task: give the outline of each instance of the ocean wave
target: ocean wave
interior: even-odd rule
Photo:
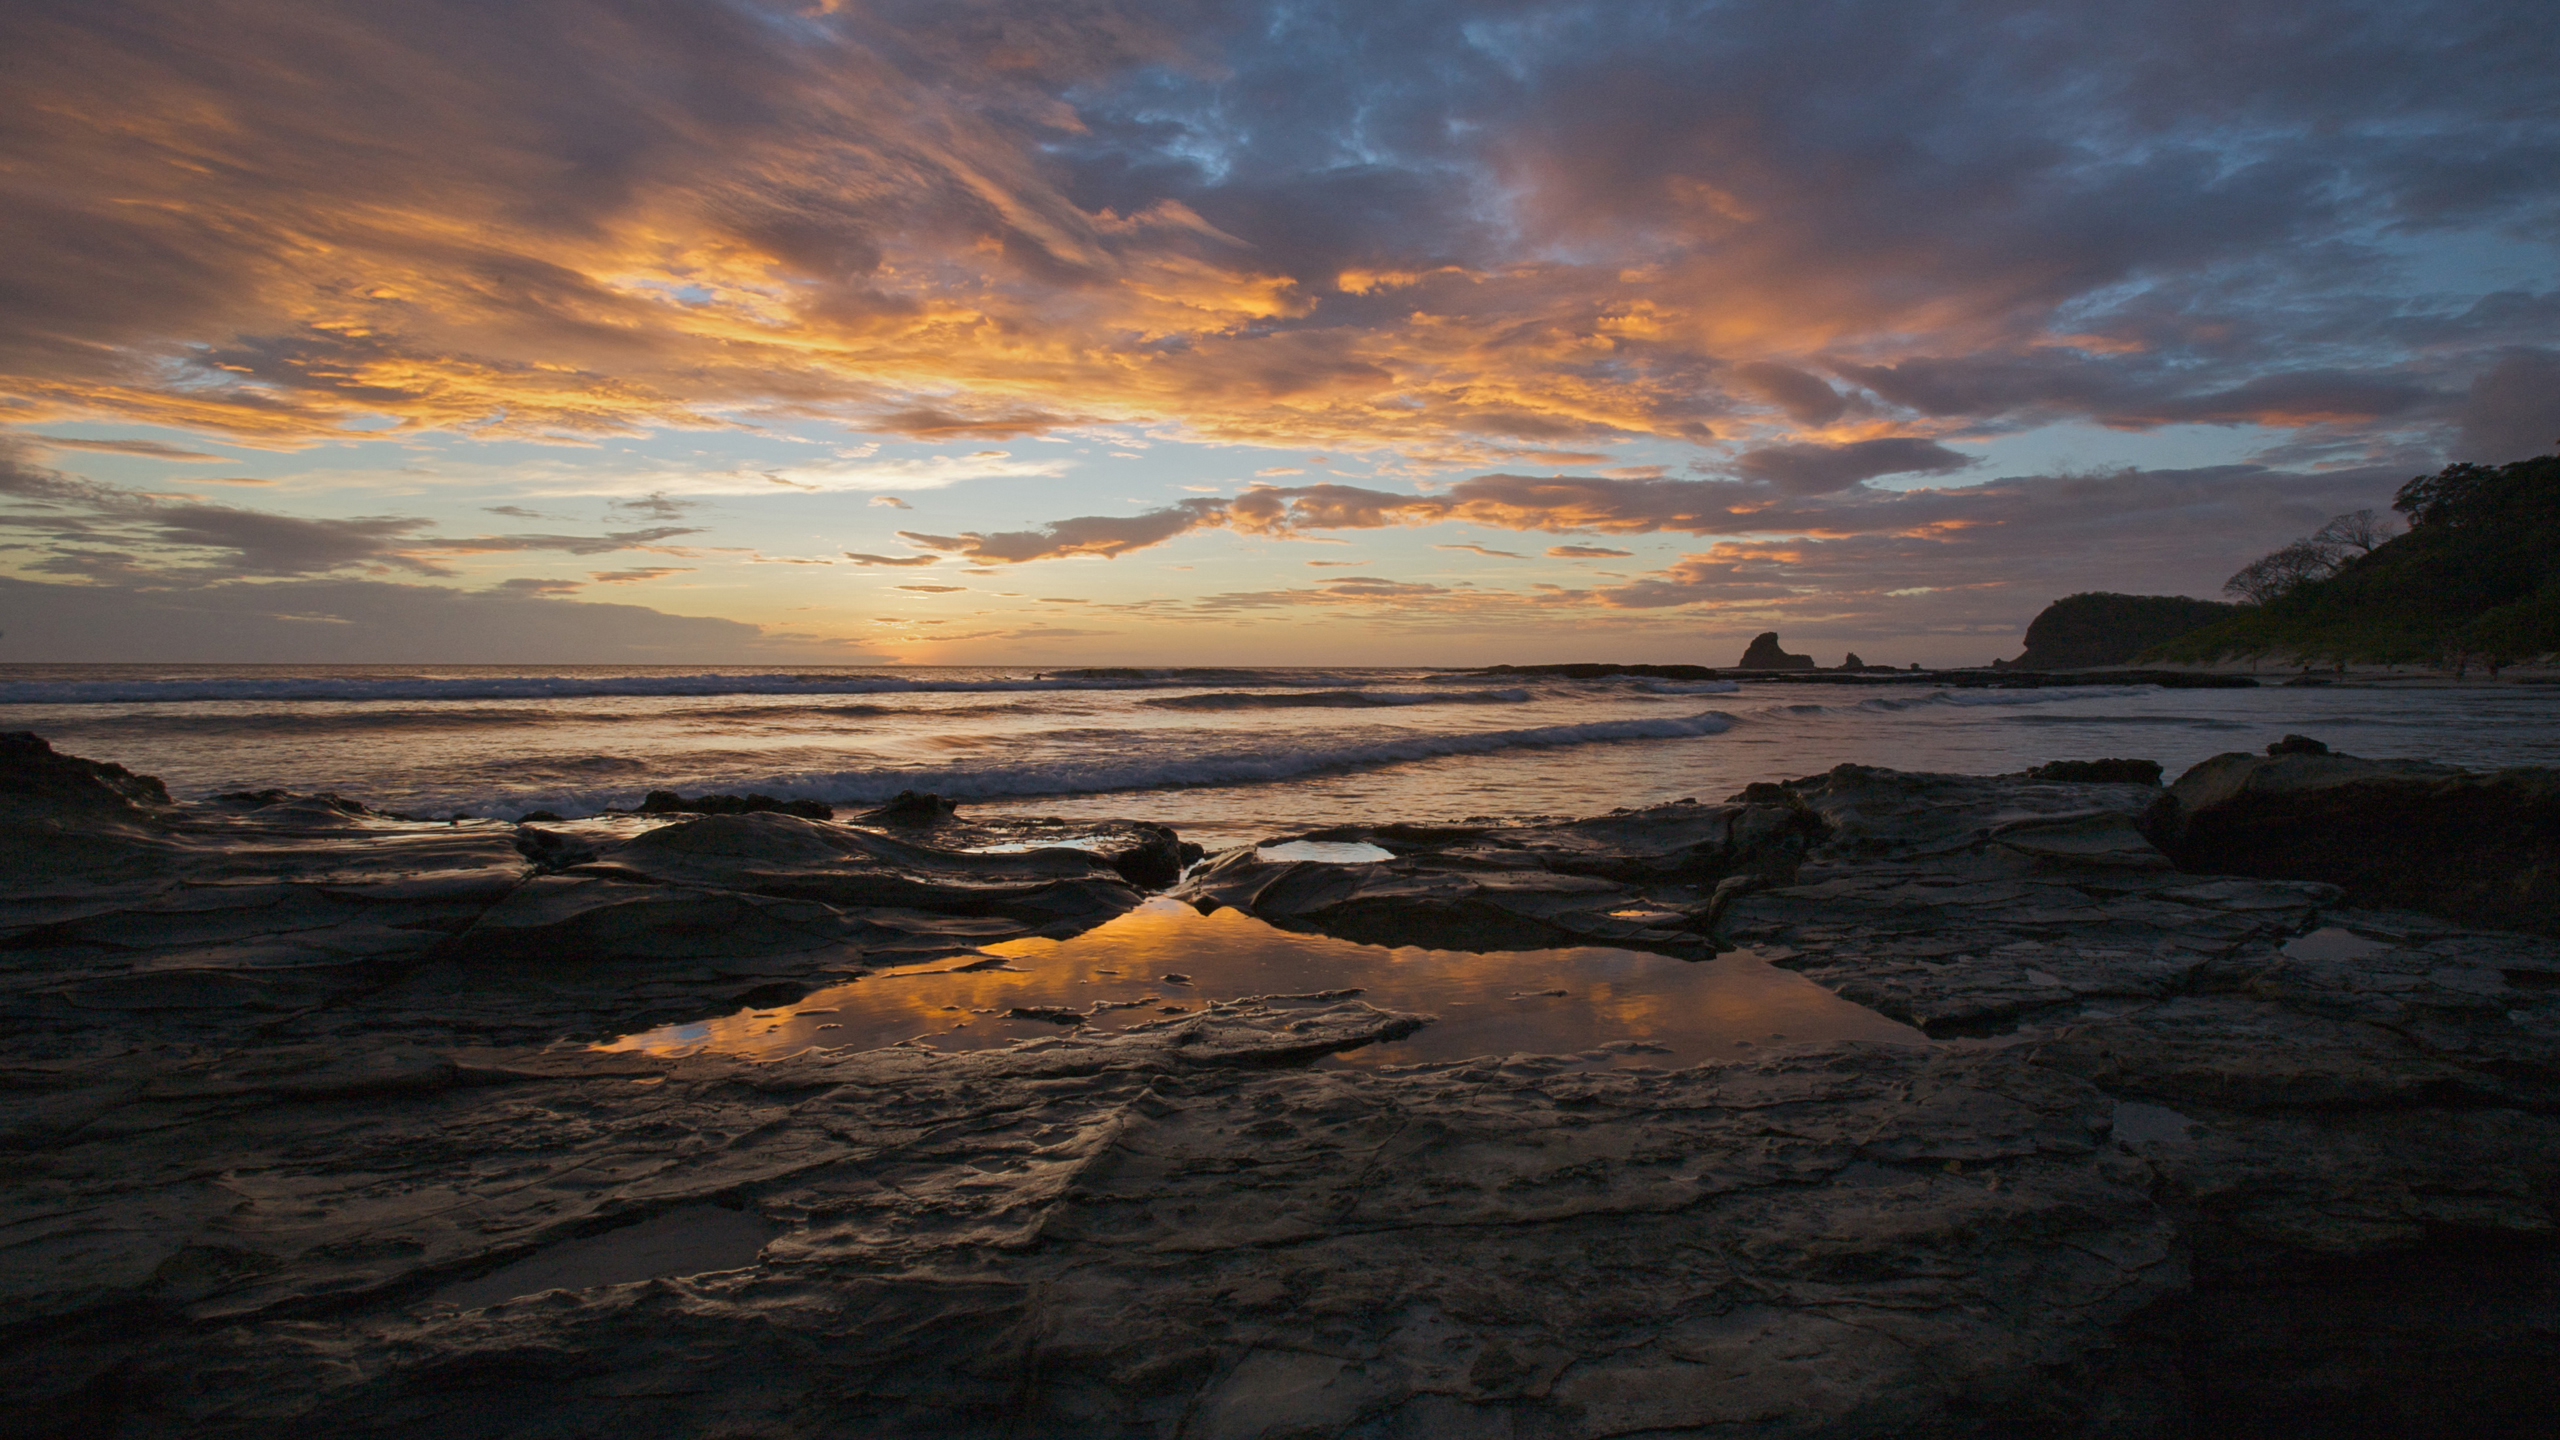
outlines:
[[[534,709],[379,709],[316,714],[297,711],[169,713],[103,713],[64,717],[46,723],[47,734],[104,737],[133,733],[160,736],[247,736],[270,732],[361,734],[395,730],[428,733],[559,726],[561,718],[556,712]],[[658,717],[603,713],[579,716],[579,722],[606,725]]]
[[[565,719],[558,711],[533,708],[371,708],[316,712],[295,709],[183,713],[117,712],[78,715],[47,722],[48,733],[100,736],[130,732],[160,735],[253,735],[266,732],[327,733],[413,731],[420,734],[506,728],[558,728]],[[869,719],[917,714],[914,710],[893,705],[856,703],[686,709],[680,712],[594,711],[570,716],[580,726],[662,725],[671,719],[692,725],[715,720],[772,723],[817,720]],[[1044,714],[1052,711],[1039,705],[1012,702],[942,707],[930,712],[938,720],[982,714]]]
[[[2123,686],[2065,686],[2032,688],[1937,691],[1921,699],[1923,703],[1963,706],[2008,706],[2045,704],[2076,700],[2132,697],[2157,693],[2161,687],[2150,685]]]
[[[2064,687],[1992,691],[1936,691],[1916,697],[1869,697],[1846,705],[1798,702],[1757,707],[1746,713],[1759,720],[1887,714],[1934,706],[1961,708],[2029,706],[2078,699],[2119,698],[2157,693],[2158,686]],[[2120,717],[2050,716],[2034,718],[2057,723],[2122,723]],[[2001,716],[2002,720],[2027,720],[2028,716]]]
[[[1146,707],[1193,711],[1220,711],[1275,708],[1386,708],[1426,704],[1521,703],[1532,698],[1525,688],[1444,693],[1351,690],[1266,693],[1221,691],[1192,695],[1158,697],[1135,702]]]
[[[1295,744],[1153,756],[1101,755],[1014,765],[880,768],[855,771],[672,777],[647,787],[758,793],[851,806],[875,805],[911,788],[963,800],[990,800],[1275,782],[1322,772],[1523,748],[1550,748],[1622,741],[1702,737],[1723,733],[1735,722],[1727,713],[1710,711],[1688,716],[1629,719],[1467,733],[1393,732],[1334,746]],[[573,815],[635,805],[642,790],[591,791],[430,797],[405,808],[440,813],[450,810],[500,814],[540,808]]]
[[[1713,680],[1685,682],[1638,678],[1633,681],[1633,688],[1640,693],[1658,695],[1682,695],[1736,693],[1742,688],[1737,681]]]
[[[920,679],[900,676],[776,673],[749,675],[568,676],[560,675],[362,678],[317,677],[156,680],[26,681],[0,683],[0,705],[60,705],[210,702],[520,700],[614,697],[919,694],[1192,688],[1211,683],[1339,687],[1364,683],[1340,676],[1286,677],[1247,671],[1132,671],[1071,672],[1020,679]]]

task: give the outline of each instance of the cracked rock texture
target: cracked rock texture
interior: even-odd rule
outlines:
[[[1791,877],[1825,827],[1805,806],[1781,795],[1776,803],[1701,805],[1687,801],[1563,824],[1528,827],[1360,826],[1320,830],[1293,839],[1320,844],[1365,844],[1390,853],[1391,860],[1349,864],[1263,858],[1259,846],[1227,852],[1190,876],[1176,893],[1204,909],[1233,906],[1275,925],[1366,943],[1502,950],[1596,943],[1695,957],[1714,952],[1711,930],[1719,882],[1761,883]]]
[[[2471,923],[2560,934],[2560,770],[2523,768],[2476,774],[2429,762],[2370,760],[2278,743],[2268,755],[2224,754],[2197,765],[2178,781],[2150,825],[2162,843],[2186,869],[2316,879],[2340,885],[2357,904],[2422,908]]]
[[[1049,847],[991,856],[778,814],[524,827],[395,821],[290,797],[243,808],[171,806],[138,778],[20,747],[0,781],[8,877],[0,1301],[0,1432],[30,1435],[1308,1437],[2525,1435],[2547,1433],[2560,1328],[2560,943],[2401,909],[2356,908],[2319,880],[2186,874],[2148,840],[2158,787],[1845,768],[1736,799],[1510,830],[1327,832],[1395,855],[1363,866],[1225,857],[1186,893],[1309,925],[1466,925],[1464,944],[1517,949],[1605,917],[1674,955],[1746,940],[1824,985],[1943,1037],[1933,1045],[1802,1045],[1679,1070],[1601,1069],[1551,1055],[1355,1070],[1320,1059],[1424,1024],[1336,995],[1229,997],[1194,1013],[965,1053],[812,1051],[772,1063],[599,1051],[579,1042],[644,1017],[715,1014],[859,965],[1094,923],[1137,897],[1107,858]]]

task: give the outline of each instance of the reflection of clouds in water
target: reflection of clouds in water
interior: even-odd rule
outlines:
[[[814,993],[796,1005],[665,1027],[614,1042],[614,1046],[667,1054],[699,1048],[769,1059],[814,1046],[872,1048],[922,1037],[944,1050],[980,1049],[1061,1033],[1051,1023],[1006,1019],[1003,1012],[1016,1006],[1115,1007],[1095,1014],[1088,1027],[1100,1031],[1160,1019],[1164,1005],[1196,1010],[1209,1001],[1358,987],[1369,1004],[1439,1017],[1416,1036],[1345,1055],[1353,1063],[1399,1064],[1508,1053],[1576,1053],[1616,1042],[1645,1042],[1668,1050],[1610,1058],[1625,1063],[1687,1064],[1738,1053],[1745,1044],[1849,1039],[1928,1043],[1916,1032],[1744,952],[1701,963],[1601,946],[1493,953],[1374,946],[1284,931],[1230,909],[1204,917],[1179,902],[1159,900],[1068,941],[1022,940],[986,947],[1003,967],[963,971],[948,961],[881,974]]]
[[[1364,842],[1324,841],[1301,840],[1259,847],[1256,858],[1268,862],[1304,861],[1341,864],[1368,863],[1395,859],[1394,853],[1385,848]]]

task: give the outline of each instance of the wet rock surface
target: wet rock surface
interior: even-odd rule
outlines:
[[[1276,925],[1367,943],[1495,950],[1533,949],[1574,942],[1608,944],[1697,958],[1715,952],[1710,930],[1720,883],[1765,884],[1791,877],[1827,827],[1811,810],[1781,794],[1774,803],[1703,805],[1687,801],[1563,824],[1528,827],[1357,826],[1331,828],[1225,853],[1188,877],[1175,894],[1205,909],[1228,905]],[[1351,863],[1284,858],[1292,848],[1370,846],[1388,858]]]
[[[646,795],[636,813],[647,815],[685,814],[725,815],[759,813],[780,813],[816,820],[832,819],[833,809],[822,802],[803,799],[783,799],[761,794],[740,796],[715,794],[689,798],[672,791],[654,790]]]
[[[1071,935],[1127,910],[1143,897],[1106,854],[1057,846],[986,855],[778,813],[604,819],[544,825],[392,819],[330,796],[258,794],[184,807],[156,800],[156,782],[90,770],[36,742],[0,759],[0,805],[15,805],[0,833],[0,1016],[13,1058],[37,1062],[135,1043],[196,1049],[302,1043],[538,1044],[601,1035],[777,996],[779,1004],[828,982],[1027,935]],[[1121,826],[1160,850],[1180,843],[1160,826]]]
[[[2537,1434],[2547,1426],[2560,1321],[2560,943],[2348,899],[2320,880],[2192,874],[2154,846],[2156,785],[1841,769],[1718,804],[1663,807],[1559,826],[1323,832],[1394,857],[1350,864],[1221,856],[1184,894],[1326,924],[1474,924],[1495,940],[1603,916],[1697,947],[1746,940],[1836,992],[1945,1036],[1941,1044],[1774,1047],[1682,1071],[1602,1070],[1533,1054],[1384,1069],[1313,1063],[1426,1023],[1337,995],[1229,997],[1181,1017],[1105,1017],[1001,1050],[814,1051],[772,1062],[596,1050],[576,1040],[635,1016],[778,1003],[822,973],[1066,925],[1137,894],[1103,854],[1047,844],[1001,853],[772,814],[514,827],[393,821],[291,799],[237,813],[131,797],[96,775],[48,769],[76,799],[0,800],[124,865],[102,876],[10,852],[1,1145],[11,1153],[0,1281],[0,1430],[51,1435],[1763,1436]]]
[[[2225,754],[2201,763],[2178,780],[2153,828],[2164,846],[2186,868],[2213,872],[2314,878],[2339,885],[2359,904],[2424,908],[2471,923],[2560,934],[2560,770],[2528,767],[2477,774],[2423,761],[2377,761],[2334,753],[2316,740],[2290,735],[2262,755]]]

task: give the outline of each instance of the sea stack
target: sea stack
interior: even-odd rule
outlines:
[[[1754,638],[1738,663],[1737,668],[1749,670],[1813,670],[1818,667],[1812,656],[1791,654],[1782,650],[1777,632],[1765,632]]]

